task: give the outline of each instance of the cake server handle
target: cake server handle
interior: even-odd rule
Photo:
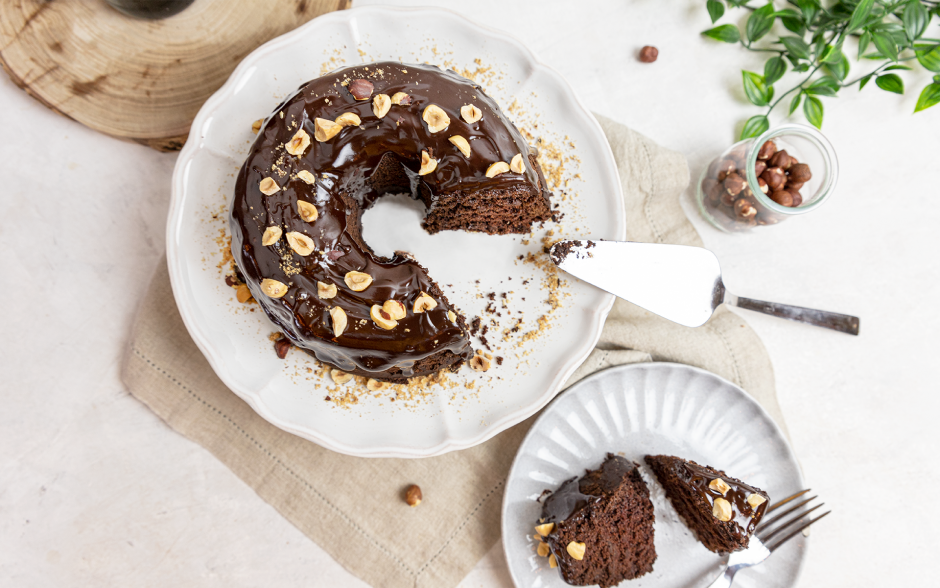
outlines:
[[[777,317],[805,323],[852,335],[859,335],[860,319],[855,316],[785,304],[758,300],[749,298],[736,296],[726,291],[723,303]]]

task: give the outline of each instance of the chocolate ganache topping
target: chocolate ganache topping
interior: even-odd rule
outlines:
[[[716,499],[722,498],[730,503],[732,515],[731,521],[738,526],[745,535],[751,535],[769,504],[768,495],[759,489],[726,476],[716,477],[715,472],[694,462],[687,461],[681,462],[676,461],[673,468],[676,477],[686,484],[712,507]],[[757,495],[764,499],[754,508],[748,501],[748,496]],[[724,486],[715,481],[720,479]]]
[[[581,512],[587,506],[600,500],[606,495],[614,492],[625,476],[636,469],[637,465],[624,457],[608,454],[607,459],[602,463],[598,474],[590,477],[572,478],[567,480],[554,492],[550,494],[544,499],[540,521],[547,523],[557,523],[567,520]],[[594,485],[594,493],[584,493],[589,485]]]
[[[361,238],[360,214],[384,194],[407,192],[424,202],[430,215],[443,195],[522,186],[542,191],[545,187],[526,141],[479,86],[453,72],[425,65],[382,62],[336,70],[304,85],[287,99],[267,118],[237,178],[231,219],[232,252],[253,296],[270,319],[298,346],[344,371],[372,375],[392,370],[398,377],[421,375],[414,365],[444,351],[458,360],[470,357],[470,343],[462,318],[419,263],[401,251],[391,258],[377,256]],[[378,311],[383,320],[376,323],[374,306],[382,307],[390,299],[404,306],[404,316],[391,317]],[[373,280],[364,290],[346,282],[348,272],[363,272]],[[512,170],[487,174],[493,163],[514,162]],[[436,306],[414,305],[421,296],[431,297]]]

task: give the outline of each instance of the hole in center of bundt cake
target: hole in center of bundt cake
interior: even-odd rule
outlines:
[[[419,200],[412,199],[408,194],[387,194],[376,201],[371,207],[364,211],[361,218],[363,239],[373,251],[375,255],[389,258],[394,256],[395,251],[404,250],[417,255],[409,246],[413,247],[418,233],[430,237],[420,225],[426,213],[425,205]]]

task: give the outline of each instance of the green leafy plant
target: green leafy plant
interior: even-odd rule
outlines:
[[[734,24],[725,24],[703,31],[703,35],[722,42],[740,44],[748,50],[770,54],[762,73],[742,71],[742,81],[745,94],[750,102],[767,110],[747,120],[741,134],[741,139],[758,136],[769,128],[768,114],[789,96],[789,114],[793,114],[801,105],[806,119],[817,128],[822,127],[824,107],[820,97],[835,97],[840,90],[857,84],[860,92],[873,79],[878,89],[903,95],[904,81],[896,72],[912,69],[903,63],[916,60],[927,70],[940,73],[940,39],[923,37],[934,16],[940,17],[940,0],[839,0],[824,6],[822,0],[787,0],[788,7],[778,9],[772,1],[758,7],[749,5],[752,0],[707,0],[706,6],[713,25],[723,17],[727,8],[744,8],[751,11],[743,32]],[[849,81],[850,64],[845,54],[846,42],[857,41],[858,59],[879,62],[873,71]],[[940,103],[940,75],[936,75],[922,91],[915,107],[915,113]],[[797,85],[775,96],[775,85],[788,70],[805,75]],[[757,42],[768,35],[778,20],[789,33],[757,46]]]

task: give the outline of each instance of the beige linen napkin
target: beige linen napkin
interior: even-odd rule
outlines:
[[[221,383],[188,335],[174,303],[165,263],[161,263],[139,312],[121,375],[128,389],[174,429],[208,449],[277,510],[351,572],[376,587],[447,587],[456,585],[499,538],[501,495],[510,464],[532,418],[473,448],[428,459],[364,459],[340,455],[282,431],[265,421]],[[715,372],[746,389],[783,425],[775,394],[772,367],[761,341],[745,323],[731,312],[720,310],[708,324],[696,330],[678,326],[623,301],[616,302],[597,348],[572,377],[571,382],[612,365],[653,360],[682,362]],[[679,196],[689,184],[689,172],[685,158],[614,122],[599,119],[611,143],[623,183],[630,240],[701,245],[701,241],[679,206]],[[418,482],[425,497],[420,507],[412,509],[401,498],[405,486]]]

